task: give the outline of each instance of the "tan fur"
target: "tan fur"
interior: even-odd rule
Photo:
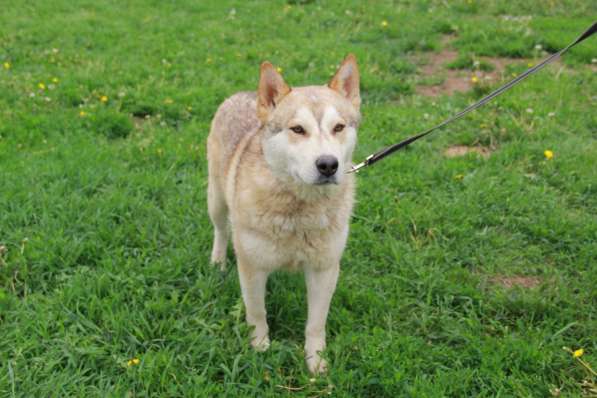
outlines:
[[[309,317],[306,330],[306,358],[311,372],[325,371],[326,363],[318,354],[325,348],[325,321],[337,278],[340,260],[348,234],[348,226],[353,204],[354,182],[352,175],[347,174],[359,120],[358,72],[354,58],[344,61],[352,70],[339,70],[337,74],[344,75],[339,82],[335,76],[333,82],[341,90],[323,86],[302,87],[290,89],[269,63],[262,66],[258,93],[238,93],[226,100],[219,108],[213,120],[208,142],[209,177],[208,204],[215,231],[212,261],[224,264],[229,222],[238,266],[248,323],[253,326],[252,343],[256,349],[266,349],[269,344],[264,302],[265,284],[269,273],[280,268],[305,271],[309,303]],[[337,154],[341,168],[334,177],[336,184],[317,185],[310,180],[317,175],[316,167],[307,162],[288,160],[283,154],[287,151],[290,156],[311,156],[296,147]],[[288,129],[298,123],[306,126],[306,133],[298,136]],[[332,128],[339,123],[347,125],[345,134],[332,132]],[[288,162],[288,170],[277,165]],[[301,171],[295,173],[292,166]],[[284,151],[278,152],[282,144]]]

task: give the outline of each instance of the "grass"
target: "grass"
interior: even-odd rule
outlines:
[[[457,35],[451,45],[467,56],[538,57],[536,45],[550,52],[563,46],[593,22],[596,6],[586,1],[431,1],[409,2],[308,1],[240,2],[81,1],[13,2],[0,13],[0,252],[0,396],[418,396],[423,397],[580,396],[583,380],[595,383],[562,347],[584,348],[587,364],[597,364],[597,295],[597,151],[594,60],[597,44],[594,38],[571,51],[559,66],[549,68],[470,117],[359,174],[358,198],[341,275],[328,322],[330,373],[313,380],[304,366],[302,348],[306,311],[304,285],[300,274],[277,274],[269,281],[267,306],[273,346],[263,355],[250,351],[235,267],[223,274],[207,265],[212,233],[206,210],[206,171],[205,142],[211,117],[220,102],[232,93],[256,87],[259,62],[266,59],[283,68],[286,79],[295,86],[326,82],[346,52],[355,52],[361,66],[364,119],[355,160],[443,119],[477,98],[477,92],[432,98],[416,95],[417,69],[413,59],[422,52],[439,51],[442,34]],[[488,145],[496,150],[487,160],[471,155],[446,160],[442,150],[452,145]],[[539,286],[506,288],[495,281],[507,277],[532,277],[540,281]],[[552,160],[544,158],[546,148],[555,152]]]

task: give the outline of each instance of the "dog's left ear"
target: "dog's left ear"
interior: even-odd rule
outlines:
[[[359,83],[360,79],[355,54],[349,54],[344,60],[339,68],[331,80],[328,84],[330,88],[336,91],[351,101],[354,106],[359,109],[361,100],[360,99],[360,94]]]
[[[291,90],[284,80],[271,63],[266,61],[261,64],[260,73],[260,78],[258,90],[257,109],[257,115],[261,122],[265,123],[269,115],[284,96],[288,94]]]

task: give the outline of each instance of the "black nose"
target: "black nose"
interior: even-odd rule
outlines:
[[[338,161],[336,157],[329,155],[323,155],[316,160],[316,164],[317,168],[321,174],[327,177],[333,176],[336,172],[338,168]]]

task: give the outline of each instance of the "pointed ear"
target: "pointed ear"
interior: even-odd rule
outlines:
[[[359,73],[356,58],[353,54],[349,54],[344,60],[332,79],[328,84],[329,87],[337,92],[351,101],[358,110],[360,106],[360,91],[359,87],[360,81]]]
[[[290,87],[286,84],[281,76],[270,62],[265,62],[261,64],[260,71],[260,78],[258,90],[257,111],[258,118],[263,122],[265,122],[270,114],[283,97],[291,91]]]

